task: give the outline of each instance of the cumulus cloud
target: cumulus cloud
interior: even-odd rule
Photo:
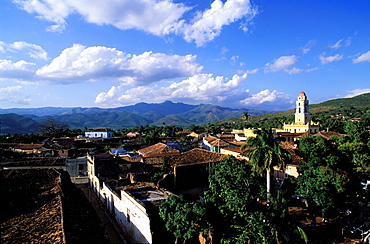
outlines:
[[[166,87],[155,87],[142,86],[126,90],[124,86],[114,86],[107,92],[100,93],[96,98],[95,103],[107,105],[126,105],[135,103],[139,101],[161,101],[165,100],[195,102],[217,102],[224,101],[235,94],[240,93],[239,87],[243,81],[247,80],[247,74],[240,75],[234,75],[231,79],[221,76],[214,77],[212,74],[198,74],[182,81],[173,83]]]
[[[31,68],[36,64],[28,62],[27,62],[23,60],[17,62],[13,62],[9,60],[0,59],[0,79],[9,79],[17,81],[28,81],[33,80],[34,75],[35,71]]]
[[[291,95],[280,92],[276,90],[271,91],[268,89],[266,89],[245,99],[240,101],[240,103],[248,107],[253,108],[262,108],[274,110],[280,109],[284,109],[288,108],[293,104],[293,100],[291,96]],[[278,105],[279,107],[276,106]]]
[[[249,21],[254,17],[257,12],[256,8],[252,7],[250,0],[228,0],[224,3],[220,0],[216,0],[211,4],[211,8],[204,11],[200,11],[195,14],[195,18],[188,23],[183,19],[184,13],[194,9],[181,3],[175,3],[171,0],[137,0],[133,1],[129,0],[107,0],[103,1],[97,0],[61,0],[57,1],[53,0],[13,0],[22,9],[32,14],[36,14],[38,18],[55,23],[48,28],[49,31],[63,32],[67,25],[67,17],[72,14],[78,14],[84,18],[87,22],[100,25],[112,25],[121,30],[136,29],[159,36],[167,35],[171,33],[183,35],[188,42],[194,41],[199,47],[212,40],[220,34],[223,27],[239,20]]]
[[[370,62],[370,51],[369,51],[365,53],[364,53],[358,57],[354,59],[353,58],[353,63],[368,62]]]
[[[365,88],[367,89],[356,89],[351,91],[347,91],[350,93],[346,96],[344,97],[346,98],[351,98],[362,94],[369,93],[370,93],[370,88]]]
[[[224,26],[234,22],[242,18],[246,18],[251,19],[257,14],[257,9],[252,6],[249,0],[228,0],[224,3],[220,0],[216,0],[211,4],[211,8],[206,10],[202,12],[198,12],[195,18],[193,19],[192,24],[184,24],[183,34],[185,39],[189,42],[193,41],[198,45],[196,46],[201,46],[219,36],[223,27]]]
[[[321,54],[319,57],[321,64],[327,64],[333,62],[338,61],[343,59],[343,56],[338,54],[337,54],[333,56],[329,56],[325,57],[324,54]]]
[[[297,64],[298,62],[298,57],[294,55],[290,55],[292,56],[282,56],[277,59],[274,60],[273,63],[267,63],[265,69],[265,73],[270,72],[275,72],[283,70],[287,70],[290,67]]]
[[[23,88],[21,87],[23,86],[12,86],[10,87],[0,88],[0,101],[5,102],[16,104],[29,104],[31,100],[30,100],[29,96],[27,96],[21,92]]]
[[[19,42],[10,43],[0,42],[0,52],[4,52],[8,51],[13,52],[26,52],[29,56],[33,58],[38,59],[48,60],[48,55],[46,51],[41,47],[35,44],[28,43],[23,41],[17,41]]]
[[[93,82],[97,80],[111,79],[124,81],[126,84],[135,85],[143,85],[167,79],[172,79],[191,76],[195,74],[200,73],[203,67],[195,62],[196,56],[192,55],[181,56],[177,55],[168,55],[160,53],[145,52],[139,55],[133,55],[125,53],[114,48],[109,48],[101,46],[87,47],[78,44],[74,44],[71,48],[64,49],[59,56],[52,60],[52,62],[36,71],[38,77],[53,83],[66,84],[82,82]]]

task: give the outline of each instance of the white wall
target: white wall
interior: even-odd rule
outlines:
[[[102,187],[100,187],[100,182],[98,178],[89,172],[90,185],[99,198],[105,205],[110,213],[114,215],[117,221],[125,232],[131,237],[133,242],[138,243],[152,243],[152,237],[150,225],[150,219],[147,213],[145,208],[129,194],[124,191],[121,191],[121,197],[112,192],[110,188],[105,185],[105,183],[102,183]]]

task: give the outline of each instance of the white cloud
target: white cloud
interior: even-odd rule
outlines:
[[[329,47],[333,49],[337,49],[343,46],[343,44],[346,48],[347,47],[351,45],[351,37],[347,37],[349,38],[344,39],[346,40],[342,39],[338,41],[333,45],[329,45]]]
[[[0,88],[0,101],[5,102],[16,104],[29,104],[31,100],[30,99],[30,98],[21,92],[24,88],[21,86],[14,86],[10,87]]]
[[[174,3],[173,0],[107,0],[103,1],[99,0],[34,0],[13,0],[19,7],[31,14],[36,14],[38,18],[55,23],[48,28],[49,31],[63,32],[67,25],[67,17],[72,14],[79,14],[89,23],[101,25],[112,25],[121,30],[134,29],[141,30],[159,36],[166,35],[172,33],[182,35],[189,42],[194,41],[199,47],[212,40],[220,34],[223,27],[237,21],[242,20],[249,22],[257,13],[257,9],[251,6],[250,0],[228,0],[224,3],[220,0],[216,0],[211,4],[211,8],[204,11],[197,12],[196,17],[188,23],[183,19],[184,13],[190,11],[193,7],[188,7],[181,3]]]
[[[9,79],[17,81],[28,81],[32,80],[34,75],[34,70],[33,72],[32,67],[36,64],[28,62],[27,62],[23,60],[17,62],[13,62],[9,60],[0,59],[0,79]]]
[[[304,70],[302,69],[298,69],[300,68],[292,67],[294,68],[285,70],[285,72],[291,75],[294,74],[298,74],[304,72]]]
[[[213,0],[215,1],[211,4],[211,8],[204,11],[198,13],[194,19],[192,24],[184,24],[184,29],[183,31],[185,40],[189,42],[194,41],[198,46],[202,46],[206,43],[212,40],[216,37],[220,35],[223,26],[228,25],[242,18],[251,19],[257,14],[257,9],[253,8],[249,0],[228,0],[224,3],[220,0]]]
[[[239,87],[243,81],[247,80],[247,74],[240,75],[235,75],[230,79],[220,76],[215,77],[211,74],[198,74],[180,82],[170,84],[168,87],[147,87],[142,86],[126,90],[124,86],[114,86],[107,92],[100,93],[96,98],[95,103],[109,105],[126,105],[135,103],[141,101],[161,101],[165,100],[180,101],[185,101],[189,103],[200,102],[214,103],[224,101],[230,97],[232,99],[233,95],[240,93]]]
[[[368,62],[370,62],[370,51],[369,51],[365,53],[364,53],[358,57],[354,59],[353,58],[353,63]]]
[[[168,55],[160,53],[145,52],[145,53],[138,55],[127,54],[114,48],[109,48],[101,46],[91,47],[86,47],[75,43],[73,46],[62,51],[62,53],[49,64],[39,69],[36,73],[38,77],[49,81],[53,83],[66,84],[84,82],[92,82],[98,80],[110,79],[123,81],[127,84],[134,85],[143,85],[167,79],[172,79],[191,76],[195,74],[200,73],[203,67],[195,62],[196,56],[192,55],[181,56],[177,55]]]
[[[333,45],[328,46],[333,49],[337,49],[341,47],[341,42],[342,44],[343,39],[342,39],[338,41]]]
[[[254,74],[258,73],[259,69],[257,68],[255,69],[246,71],[247,74]]]
[[[31,44],[23,41],[17,41],[19,42],[10,43],[0,42],[0,52],[4,52],[8,51],[13,52],[23,51],[27,52],[28,55],[33,58],[38,59],[48,60],[48,55],[46,51],[41,47],[35,44]]]
[[[29,13],[37,13],[37,18],[56,23],[48,29],[51,31],[57,31],[62,32],[67,24],[65,18],[70,14],[74,12],[74,11],[68,3],[68,1],[64,1],[46,0],[42,1],[38,0],[14,0],[12,1],[21,8]]]
[[[321,62],[321,64],[327,64],[332,62],[339,61],[343,59],[343,56],[338,54],[337,54],[333,56],[329,56],[325,57],[324,54],[321,54],[319,57],[319,58]]]
[[[307,54],[312,48],[316,43],[316,41],[315,40],[311,40],[303,46],[300,50],[301,50],[302,54]]]
[[[291,95],[280,92],[276,90],[271,91],[268,89],[266,89],[243,100],[239,102],[247,107],[254,108],[261,108],[274,110],[278,110],[285,109],[289,107],[290,107],[293,102]]]
[[[351,91],[347,91],[350,93],[346,96],[344,97],[346,98],[351,98],[362,94],[369,93],[370,93],[370,88],[365,88],[367,89],[356,89]]]
[[[270,72],[275,72],[283,70],[287,70],[290,67],[298,63],[298,57],[294,55],[290,55],[292,56],[282,56],[277,59],[274,60],[273,63],[267,63],[265,69],[265,73]]]

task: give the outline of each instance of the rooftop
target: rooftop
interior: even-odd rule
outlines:
[[[150,146],[139,150],[137,151],[145,157],[149,157],[165,155],[176,155],[180,153],[180,151],[169,146],[163,143],[158,143],[151,146]]]

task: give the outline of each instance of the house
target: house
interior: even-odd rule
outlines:
[[[165,243],[160,239],[169,236],[163,224],[159,219],[158,211],[157,207],[172,193],[158,187],[153,183],[146,181],[135,181],[131,173],[128,173],[126,178],[122,178],[110,173],[110,171],[118,172],[116,171],[126,172],[132,172],[132,165],[123,169],[119,167],[120,163],[115,164],[113,160],[123,163],[127,159],[119,158],[114,158],[109,154],[88,154],[87,159],[88,166],[87,171],[90,185],[94,192],[105,205],[111,215],[115,218],[122,229],[127,235],[131,237],[130,243]],[[134,161],[128,161],[129,164],[134,163],[141,163],[137,160],[144,157],[133,157]]]
[[[229,146],[229,145],[230,144],[225,141],[215,137],[211,136],[206,136],[208,137],[203,138],[203,147],[208,150],[212,152],[219,152],[221,148]]]
[[[138,153],[144,157],[157,157],[170,156],[179,155],[180,153],[180,151],[167,145],[163,143],[158,143],[151,146],[138,150]]]
[[[281,141],[292,142],[299,140],[303,135],[307,135],[307,133],[305,132],[296,133],[288,132],[275,132],[275,137],[280,139]]]
[[[284,149],[289,153],[291,157],[291,161],[289,165],[288,163],[284,172],[275,166],[275,170],[274,175],[276,179],[282,180],[288,176],[291,176],[297,179],[299,175],[298,171],[298,167],[304,163],[303,158],[300,154],[299,156],[299,151],[295,142],[291,141],[287,142],[282,142],[280,143],[280,147]]]
[[[194,194],[199,193],[205,190],[208,186],[208,171],[210,166],[221,161],[229,156],[224,154],[213,152],[207,150],[195,148],[189,151],[185,152],[178,156],[171,159],[173,163],[173,173],[174,175],[173,184],[174,191],[180,194]]]
[[[237,158],[242,158],[248,160],[248,157],[247,159],[246,154],[247,150],[242,151],[241,152],[240,147],[234,147],[232,148],[222,148],[220,153],[227,155],[231,155]]]
[[[109,129],[104,129],[98,128],[100,129],[95,129],[91,131],[87,132],[85,132],[85,137],[88,138],[112,138],[113,136],[113,132],[108,130]]]
[[[18,152],[20,152],[28,154],[41,154],[42,151],[41,150],[44,145],[45,144],[17,144],[17,145],[13,147],[13,151]]]

